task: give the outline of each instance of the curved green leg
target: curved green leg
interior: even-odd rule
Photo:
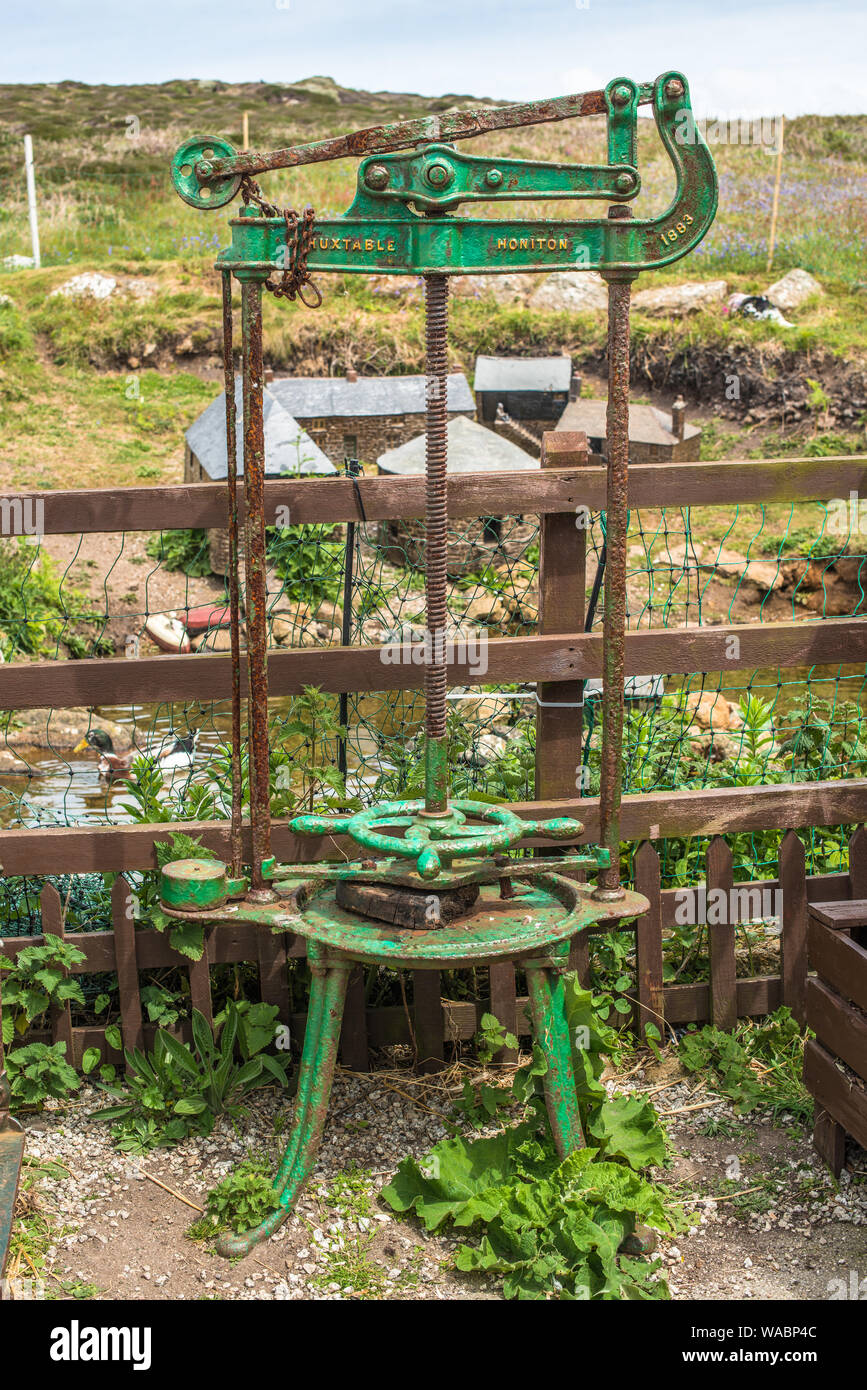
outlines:
[[[545,1100],[557,1152],[561,1159],[584,1146],[576,1089],[576,1084],[565,1007],[565,989],[562,977],[540,962],[526,962],[526,968],[531,1012],[535,1036],[545,1055],[548,1065],[544,1080]]]
[[[278,1208],[255,1227],[236,1235],[221,1237],[216,1246],[218,1254],[231,1258],[245,1256],[255,1246],[275,1233],[290,1214],[294,1201],[312,1169],[325,1125],[336,1060],[346,993],[352,962],[342,961],[326,966],[312,957],[312,979],[308,1017],[301,1063],[293,1129],[273,1187],[280,1201]]]

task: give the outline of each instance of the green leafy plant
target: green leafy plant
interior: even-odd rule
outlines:
[[[207,531],[200,529],[181,529],[157,533],[147,540],[146,549],[147,555],[156,560],[167,570],[173,571],[180,570],[190,577],[199,577],[211,574]]]
[[[21,536],[0,541],[0,626],[4,636],[7,656],[18,651],[31,655],[51,648],[61,634],[66,607],[55,567],[50,559]]]
[[[745,1114],[764,1106],[770,1108],[774,1115],[789,1114],[806,1124],[813,1116],[813,1102],[801,1079],[803,1055],[803,1036],[800,1026],[788,1007],[784,1006],[758,1023],[744,1022],[732,1033],[723,1032],[711,1025],[683,1035],[679,1045],[680,1060],[687,1071],[709,1073],[717,1090],[734,1101],[737,1114]]]
[[[63,1099],[80,1087],[81,1082],[73,1067],[66,1060],[66,1042],[58,1042],[51,1045],[39,1042],[33,1042],[10,1050],[6,1055],[6,1064],[11,1090],[13,1105],[39,1106],[48,1098]]]
[[[605,1053],[617,1035],[595,1015],[592,993],[581,989],[575,974],[565,976],[567,1009],[579,1108],[588,1146],[560,1162],[554,1147],[541,1087],[548,1065],[541,1048],[534,1043],[531,1062],[516,1074],[511,1090],[491,1088],[481,1108],[491,1114],[514,1101],[524,1108],[518,1122],[494,1136],[467,1140],[462,1134],[436,1145],[421,1161],[406,1159],[381,1195],[395,1211],[415,1211],[429,1231],[448,1224],[477,1233],[477,1243],[461,1245],[455,1257],[458,1269],[498,1274],[508,1298],[617,1299],[665,1298],[669,1295],[658,1265],[629,1257],[622,1248],[640,1220],[668,1233],[681,1228],[684,1218],[639,1170],[665,1160],[665,1139],[651,1105],[640,1097],[609,1097],[600,1079]]]
[[[342,592],[345,546],[336,525],[300,525],[271,528],[266,529],[266,542],[268,562],[282,579],[282,593],[293,601],[314,607],[326,601],[335,601]]]
[[[45,1015],[51,1007],[73,1002],[85,1006],[84,996],[77,980],[67,976],[66,971],[86,960],[84,953],[60,937],[48,935],[42,943],[24,948],[11,960],[0,956],[0,968],[2,972],[3,1042],[7,1046],[16,1034],[20,1035]]]
[[[112,1136],[120,1150],[141,1152],[178,1143],[190,1135],[209,1135],[218,1115],[226,1114],[235,1119],[244,1113],[243,1101],[254,1091],[276,1084],[285,1087],[289,1056],[277,1057],[261,1050],[273,1037],[277,1006],[260,1006],[272,1011],[272,1028],[247,1029],[247,1047],[254,1050],[239,1065],[233,1055],[239,1031],[238,1006],[230,1002],[224,1012],[222,1026],[215,1025],[215,1036],[200,1010],[192,1010],[192,1049],[163,1029],[157,1031],[153,1052],[147,1057],[140,1049],[125,1050],[127,1073],[124,1099],[96,1113],[100,1119],[112,1123]]]
[[[255,1157],[244,1160],[208,1194],[205,1215],[191,1224],[186,1233],[191,1240],[202,1240],[214,1236],[227,1229],[237,1233],[256,1225],[275,1209],[276,1203],[275,1191],[269,1174],[270,1164],[267,1159]]]
[[[495,1054],[503,1048],[518,1049],[518,1040],[514,1035],[506,1031],[496,1017],[489,1013],[484,1013],[481,1018],[479,1030],[476,1036],[476,1050],[480,1060],[484,1063],[491,1061]]]

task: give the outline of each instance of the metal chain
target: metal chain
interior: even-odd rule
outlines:
[[[241,181],[241,196],[246,207],[253,202],[265,217],[282,217],[286,224],[286,261],[279,280],[267,279],[263,287],[278,298],[283,297],[294,301],[297,297],[309,308],[319,307],[322,302],[322,295],[307,269],[307,259],[314,241],[315,212],[311,204],[306,206],[302,215],[291,209],[280,209],[266,201],[259,184],[246,174]],[[315,298],[307,298],[303,290],[308,284]]]

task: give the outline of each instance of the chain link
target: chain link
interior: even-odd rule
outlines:
[[[280,209],[266,201],[259,184],[246,174],[241,181],[241,194],[245,206],[255,204],[264,217],[283,217],[286,225],[285,263],[278,281],[270,278],[264,282],[264,288],[278,298],[284,297],[290,300],[300,299],[308,308],[315,308],[322,304],[322,295],[312,278],[307,267],[307,259],[314,241],[315,211],[311,205],[306,206],[302,215],[291,209]],[[306,298],[304,290],[308,284],[315,298]]]

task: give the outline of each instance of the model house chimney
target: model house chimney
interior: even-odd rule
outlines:
[[[346,372],[346,380],[350,383],[355,383],[358,379],[358,374],[356,369],[349,367]]]
[[[672,407],[672,432],[678,441],[682,441],[684,437],[686,405],[682,396],[678,396]]]
[[[574,401],[578,400],[581,394],[582,378],[579,372],[573,372],[570,382],[569,395],[569,400]]]

